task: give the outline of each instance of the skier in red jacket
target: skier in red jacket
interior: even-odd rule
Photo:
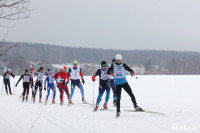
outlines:
[[[62,69],[61,67],[60,72],[56,73],[53,77],[54,78],[57,80],[57,86],[60,92],[60,103],[62,106],[64,102],[63,100],[63,96],[64,90],[67,96],[69,101],[69,93],[67,84],[69,83],[69,78],[68,73],[63,70],[63,67]],[[64,67],[64,69],[67,69],[67,67]]]

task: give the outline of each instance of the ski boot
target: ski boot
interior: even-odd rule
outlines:
[[[12,95],[11,91],[10,94],[11,95]]]
[[[113,104],[116,108],[116,100],[113,100]]]
[[[22,102],[24,102],[24,96],[22,99]]]
[[[134,105],[135,111],[142,111],[144,110],[140,107],[136,105],[135,107]]]
[[[63,105],[64,103],[65,102],[61,99],[60,101],[60,105]]]
[[[42,101],[43,100],[39,99],[39,103],[42,103]]]
[[[8,92],[5,93],[8,95]]]
[[[94,112],[98,110],[98,106],[97,105],[94,109]]]
[[[33,97],[33,103],[35,103],[35,97]]]
[[[107,109],[107,105],[108,104],[104,103],[103,108],[106,109]]]
[[[47,100],[45,100],[45,105],[47,105]]]
[[[120,111],[118,112],[117,110],[116,117],[116,118],[120,117],[121,112]]]
[[[26,102],[28,102],[28,97],[26,97]]]
[[[84,98],[85,97],[82,97],[82,101],[85,105],[87,103]]]
[[[53,105],[55,103],[55,99],[53,99],[52,101]]]
[[[70,99],[69,101],[69,105],[73,105],[74,104]]]

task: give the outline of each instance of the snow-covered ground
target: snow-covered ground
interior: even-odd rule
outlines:
[[[19,97],[22,92],[22,84],[19,83],[18,87],[14,89],[14,80],[11,78],[11,84],[14,95],[6,95],[4,90],[0,97],[0,133],[60,133],[123,133],[179,133],[200,133],[200,81],[200,76],[139,76],[138,80],[131,77],[127,77],[129,82],[136,97],[139,106],[140,106],[147,110],[165,113],[165,115],[151,114],[150,113],[128,112],[122,111],[120,118],[115,119],[115,111],[101,111],[93,112],[92,106],[85,104],[81,104],[81,95],[77,88],[73,98],[75,105],[67,106],[67,99],[65,94],[65,105],[61,106],[59,103],[59,91],[57,90],[56,104],[51,104],[52,95],[50,95],[48,105],[44,105],[44,100],[46,95],[46,91],[43,91],[43,104],[38,103],[38,93],[37,95],[37,99],[35,104],[28,102],[22,103]],[[91,77],[85,77],[86,83],[84,84],[86,100],[90,103],[93,103],[93,84],[91,81]],[[128,95],[123,90],[122,95],[121,104],[122,110],[133,109],[131,101]],[[95,88],[95,102],[98,92],[98,81],[96,81]],[[108,107],[111,109],[115,109],[112,104],[112,91]],[[102,108],[104,99],[103,98],[100,108]],[[16,76],[15,82],[19,79]],[[2,89],[2,83],[0,87]]]

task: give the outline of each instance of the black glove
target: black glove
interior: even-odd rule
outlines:
[[[82,81],[83,85],[85,82],[85,80],[83,78]]]
[[[46,87],[44,87],[45,92],[46,91]]]
[[[63,85],[65,85],[65,81],[63,81]]]

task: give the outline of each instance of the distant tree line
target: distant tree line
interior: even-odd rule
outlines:
[[[48,66],[52,64],[59,64],[70,63],[74,60],[78,60],[79,63],[92,64],[100,64],[101,61],[104,60],[110,63],[113,58],[114,58],[115,54],[119,53],[123,55],[123,62],[133,65],[144,65],[146,70],[145,74],[182,74],[180,75],[187,74],[200,74],[200,53],[196,52],[188,52],[166,51],[144,50],[127,50],[95,49],[87,48],[67,47],[50,45],[40,44],[22,43],[17,47],[8,51],[6,57],[0,57],[1,58],[6,58],[7,60],[6,65],[14,66],[22,70],[18,70],[18,72],[22,72],[24,69],[24,67],[30,66],[31,62],[38,64],[44,64]],[[10,42],[6,42],[6,45],[3,47],[9,47],[16,43]],[[94,70],[88,70],[86,73],[87,74]],[[88,68],[94,68],[88,66]]]

